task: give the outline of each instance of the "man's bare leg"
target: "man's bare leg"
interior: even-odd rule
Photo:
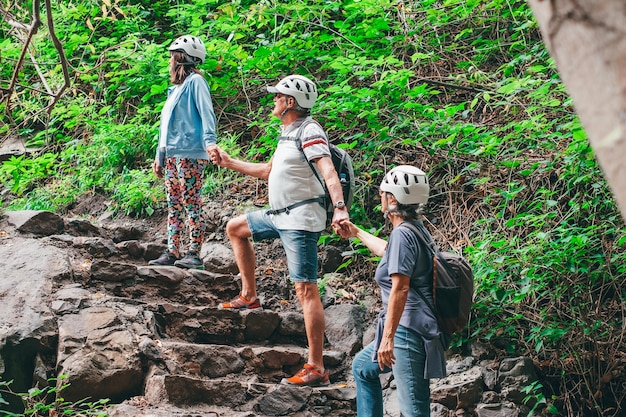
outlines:
[[[302,306],[307,337],[309,347],[308,364],[314,366],[318,371],[323,373],[325,370],[323,362],[323,351],[325,324],[325,315],[318,288],[316,283],[310,283],[296,282],[295,285],[297,296]]]
[[[235,257],[237,265],[241,275],[241,296],[251,302],[257,299],[255,274],[256,258],[252,243],[250,240],[251,234],[245,215],[241,215],[228,221],[226,228],[226,232],[230,240]]]

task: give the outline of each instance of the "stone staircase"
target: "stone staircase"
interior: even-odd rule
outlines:
[[[329,349],[324,351],[324,359],[332,384],[326,387],[306,388],[281,385],[280,381],[301,369],[307,356],[303,315],[289,307],[280,312],[266,308],[240,312],[217,309],[218,301],[232,298],[239,293],[238,280],[234,275],[199,271],[183,271],[174,267],[139,267],[138,274],[142,278],[129,288],[117,288],[118,296],[131,296],[135,301],[146,301],[146,308],[154,316],[154,337],[143,339],[138,348],[146,366],[145,381],[141,393],[112,407],[111,416],[209,415],[214,412],[221,416],[355,416],[355,389],[347,384],[351,359],[347,352]],[[282,300],[279,305],[289,303]]]

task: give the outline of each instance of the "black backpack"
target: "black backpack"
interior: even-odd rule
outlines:
[[[355,183],[353,164],[350,156],[345,150],[338,147],[332,143],[325,137],[327,143],[331,154],[332,161],[339,178],[342,189],[344,202],[348,211],[349,211],[353,202]],[[290,211],[292,209],[299,206],[316,202],[327,208],[327,226],[332,220],[334,209],[332,201],[325,183],[311,161],[307,160],[314,174],[324,189],[324,196],[316,197],[301,201],[280,209],[271,209],[266,212],[269,214],[277,214]],[[303,152],[302,147],[301,137],[305,127],[310,123],[318,123],[314,120],[307,120],[302,123],[298,129],[295,141],[299,150]]]
[[[411,283],[411,286],[435,314],[441,331],[447,334],[452,334],[463,330],[468,322],[470,317],[473,300],[474,283],[473,274],[468,261],[462,256],[451,252],[439,251],[431,240],[426,238],[422,232],[414,225],[408,222],[401,223],[412,230],[418,238],[432,253],[433,265],[433,294],[434,306],[424,295],[419,288]]]

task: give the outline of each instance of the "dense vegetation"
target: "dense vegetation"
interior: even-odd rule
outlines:
[[[162,187],[149,168],[154,152],[159,113],[168,84],[166,47],[177,35],[198,34],[205,39],[209,56],[203,67],[210,84],[219,125],[219,145],[250,160],[267,160],[272,152],[279,123],[269,117],[271,102],[263,87],[292,72],[315,78],[322,93],[313,115],[326,127],[333,141],[351,150],[358,173],[356,203],[351,215],[356,222],[377,231],[383,226],[375,193],[382,174],[393,164],[412,163],[429,173],[432,189],[427,223],[441,244],[464,252],[474,266],[477,282],[475,313],[467,333],[455,341],[456,348],[467,348],[470,341],[487,342],[498,355],[530,354],[540,371],[540,380],[527,390],[549,414],[615,416],[624,414],[624,281],[626,277],[626,229],[554,65],[543,45],[530,10],[523,0],[429,0],[401,2],[380,0],[314,1],[190,0],[167,1],[73,0],[53,3],[54,27],[69,63],[71,86],[51,110],[40,73],[54,92],[63,81],[58,54],[46,29],[38,31],[28,52],[32,55],[18,72],[15,93],[6,94],[22,46],[17,31],[4,21],[0,24],[1,141],[19,137],[35,152],[3,161],[0,170],[2,209],[48,209],[64,213],[83,195],[104,194],[119,213],[150,217],[164,202]],[[237,174],[212,167],[205,193],[213,199],[229,191]],[[372,267],[357,241],[355,255],[344,263],[345,272],[355,280],[368,279]],[[31,2],[3,1],[2,5],[21,21],[29,21]],[[325,235],[324,242],[338,238]]]

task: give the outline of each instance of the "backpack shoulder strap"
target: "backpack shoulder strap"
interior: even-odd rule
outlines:
[[[315,124],[319,126],[322,130],[323,132],[323,129],[319,123],[314,119],[310,118],[312,119],[304,120],[297,129],[295,141],[299,149],[302,150],[302,143],[301,139],[303,134],[306,127],[307,126],[311,124]],[[328,138],[324,134],[324,138],[328,143]]]
[[[432,240],[427,240],[423,233],[419,229],[418,227],[408,221],[404,221],[401,225],[406,227],[413,231],[422,244],[429,248],[433,256],[439,251]]]
[[[302,146],[302,140],[301,140],[305,127],[312,123],[314,123],[321,127],[317,121],[313,119],[309,119],[302,122],[298,129],[295,140],[297,148],[304,154]],[[305,159],[313,172],[315,176],[322,186],[325,191],[327,191],[325,183],[322,179],[311,161],[307,159],[305,154]],[[325,138],[328,144],[328,138]]]
[[[418,239],[424,246],[428,247],[433,258],[436,252],[436,249],[433,243],[427,241],[425,237],[419,229],[414,225],[408,221],[404,221],[399,225],[405,227],[411,230],[415,234]],[[435,307],[431,301],[426,298],[426,297],[412,279],[410,279],[410,287],[415,290],[418,295],[425,303],[435,316],[437,316]],[[435,266],[433,261],[433,274]]]

